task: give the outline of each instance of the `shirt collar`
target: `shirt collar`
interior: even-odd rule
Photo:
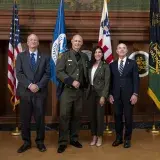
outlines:
[[[120,59],[119,57],[118,62],[119,64],[121,60],[123,60],[123,64],[125,64],[127,57],[122,58],[124,59]]]
[[[80,49],[78,52],[72,49],[71,50],[74,54],[82,52],[81,51]]]
[[[29,51],[30,54],[34,53],[36,56],[38,54],[38,50],[37,50],[33,52]]]

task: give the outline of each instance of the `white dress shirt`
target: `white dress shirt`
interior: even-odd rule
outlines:
[[[118,62],[118,71],[120,67],[120,65],[121,60],[123,60],[123,68],[124,68],[126,61],[127,57],[126,57],[122,59],[120,59],[119,57]]]
[[[93,66],[91,72],[91,85],[93,85],[94,76],[96,71],[98,67],[98,64],[97,66]]]

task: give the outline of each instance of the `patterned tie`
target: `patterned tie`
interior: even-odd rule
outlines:
[[[35,71],[36,67],[35,54],[36,53],[31,53],[31,57],[29,58],[31,58],[31,62],[32,70]]]
[[[120,76],[121,76],[123,72],[123,66],[124,68],[123,63],[123,59],[122,61],[121,59],[119,68]]]

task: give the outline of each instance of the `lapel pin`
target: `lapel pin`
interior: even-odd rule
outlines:
[[[39,58],[41,58],[40,55]]]

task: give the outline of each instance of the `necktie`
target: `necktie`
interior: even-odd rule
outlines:
[[[123,59],[122,61],[121,59],[119,68],[120,76],[121,76],[123,72],[123,66],[124,68],[123,63]]]
[[[81,58],[79,53],[77,52],[75,55],[77,62],[81,59],[79,58]]]
[[[31,64],[33,71],[35,71],[36,65],[35,57],[35,53],[31,53]]]

